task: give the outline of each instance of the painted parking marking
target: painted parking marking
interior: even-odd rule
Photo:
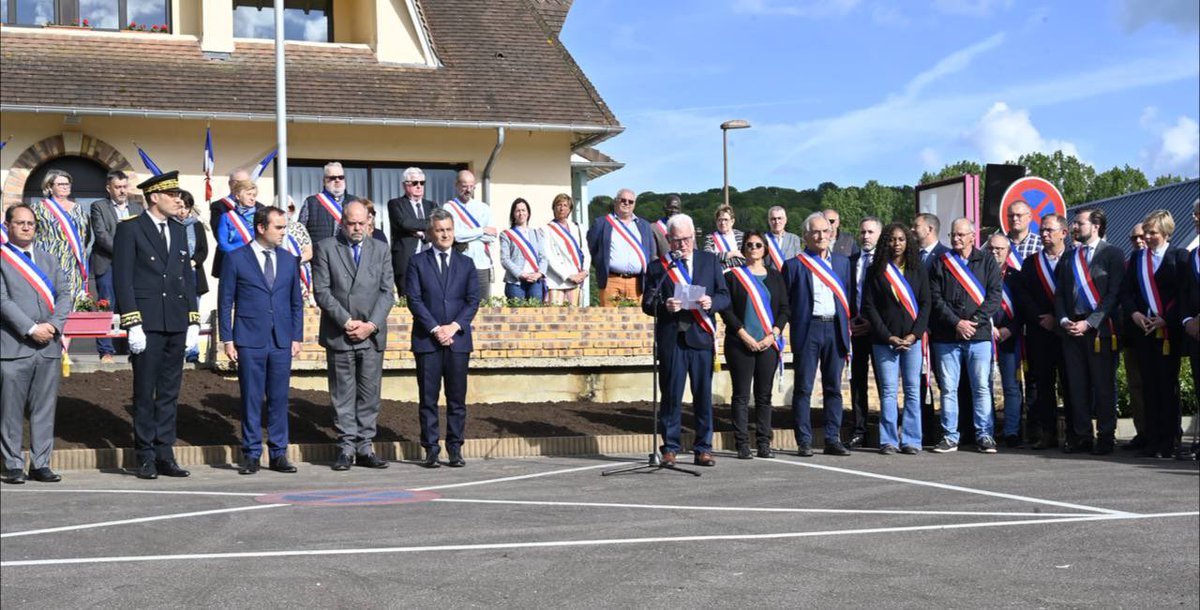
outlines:
[[[267,504],[286,504],[296,506],[323,507],[340,506],[372,506],[424,502],[439,498],[440,494],[429,491],[394,488],[371,488],[367,489],[344,489],[322,490],[294,491],[266,494],[255,497],[256,501]]]

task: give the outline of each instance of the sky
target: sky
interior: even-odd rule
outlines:
[[[760,185],[811,189],[826,181],[849,187],[874,179],[886,185],[916,184],[921,174],[964,159],[982,163],[1013,161],[1023,152],[1064,150],[1101,171],[1126,164],[1142,169],[1150,180],[1164,173],[1196,177],[1200,169],[1200,0],[575,0],[560,37],[626,130],[598,147],[627,166],[590,184],[593,196],[628,187],[640,192],[699,191],[722,186],[722,121],[746,119],[752,128],[728,132],[730,184],[744,190]]]

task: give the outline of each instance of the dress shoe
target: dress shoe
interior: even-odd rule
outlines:
[[[1098,438],[1091,450],[1091,455],[1101,456],[1113,453],[1115,447],[1113,438]]]
[[[1091,438],[1065,443],[1062,448],[1063,453],[1071,454],[1078,453],[1086,453],[1091,451],[1093,446],[1093,442]]]
[[[900,453],[906,455],[919,455],[921,452],[921,447],[916,445],[905,445],[901,447]]]
[[[1132,451],[1137,451],[1143,449],[1145,446],[1145,439],[1139,435],[1135,435],[1131,440],[1121,445],[1121,450]]]
[[[238,469],[238,475],[252,475],[257,473],[260,469],[260,457],[249,458],[249,457],[243,460]]]
[[[440,452],[440,447],[434,447],[432,448],[426,448],[426,453],[422,465],[427,468],[438,468],[440,465],[438,459]]]
[[[842,456],[846,456],[850,455],[850,451],[838,441],[833,441],[825,445],[823,452],[825,455]]]
[[[672,467],[676,465],[676,452],[664,452],[661,457],[660,462],[661,465],[667,467]]]
[[[774,452],[769,445],[759,445],[757,452],[757,457],[764,459],[772,459],[776,457]]]
[[[141,479],[152,480],[158,478],[158,473],[154,461],[146,461],[139,465],[136,476]]]
[[[45,483],[55,483],[61,481],[62,477],[53,471],[48,467],[30,469],[27,479]]]
[[[5,469],[2,477],[0,481],[7,484],[24,484],[26,481],[26,476],[23,469]]]
[[[1032,445],[1030,449],[1037,450],[1048,450],[1057,448],[1057,443],[1055,440],[1044,438],[1042,438]]]
[[[1016,448],[1020,447],[1021,443],[1021,438],[1017,435],[1008,435],[1003,437],[1004,443],[1007,448]]]
[[[694,464],[699,466],[710,467],[715,466],[715,461],[711,453],[707,452],[696,452],[694,455]]]
[[[285,473],[297,473],[297,467],[291,463],[285,455],[282,455],[269,460],[269,469],[276,472]]]
[[[810,444],[803,442],[799,444],[797,451],[797,455],[800,457],[812,457],[814,454]]]
[[[337,471],[346,471],[350,470],[352,462],[352,457],[350,454],[340,453],[332,467],[332,470]]]
[[[447,465],[453,468],[464,467],[466,463],[461,453],[461,449],[449,449],[448,453],[449,455]]]
[[[372,453],[370,454],[358,454],[355,459],[355,465],[369,468],[380,469],[388,468],[389,463]]]
[[[183,469],[173,460],[156,461],[156,467],[159,474],[163,476],[180,478],[189,477],[191,473],[187,470]]]
[[[847,445],[849,448],[854,449],[863,448],[865,440],[863,435],[859,434],[854,434],[850,439]]]
[[[753,459],[753,455],[748,445],[742,445],[737,448],[737,458],[745,460]]]

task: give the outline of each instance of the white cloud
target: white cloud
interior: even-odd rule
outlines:
[[[1195,120],[1186,116],[1182,116],[1177,119],[1176,123],[1162,130],[1153,159],[1154,168],[1161,173],[1173,172],[1196,176],[1200,169],[1200,124]]]
[[[979,151],[983,160],[989,163],[1001,163],[1007,161],[1016,161],[1020,155],[1031,152],[1040,152],[1049,153],[1060,149],[1065,154],[1079,157],[1078,151],[1074,144],[1065,141],[1045,139],[1033,124],[1028,111],[1010,108],[1005,102],[995,102],[965,138]]]
[[[1194,32],[1200,29],[1200,3],[1195,0],[1121,0],[1120,22],[1127,32],[1133,32],[1153,22],[1160,22],[1170,25],[1183,32]]]
[[[1013,5],[1013,0],[935,0],[934,7],[940,11],[947,14],[977,17],[985,17],[990,16],[999,10],[1007,10]]]
[[[908,82],[904,94],[907,97],[914,97],[929,84],[944,77],[961,71],[967,68],[977,56],[1000,46],[1004,42],[1005,34],[1001,32],[991,36],[980,42],[954,52],[940,60],[931,68],[920,73]]]
[[[861,0],[803,0],[790,2],[781,0],[736,0],[732,6],[733,12],[754,15],[776,15],[809,18],[822,18],[843,16],[853,11],[859,4]]]

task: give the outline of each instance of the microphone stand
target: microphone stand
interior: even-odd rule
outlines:
[[[645,469],[658,470],[666,469],[699,477],[702,473],[674,465],[662,464],[657,432],[659,403],[658,395],[659,358],[658,351],[657,331],[659,322],[659,304],[662,287],[669,276],[665,272],[655,287],[651,300],[655,320],[652,343],[652,391],[653,411],[652,422],[652,451],[649,455],[647,463],[620,467],[602,472],[600,476],[606,476]],[[672,251],[672,261],[667,268],[674,267],[680,258]]]

